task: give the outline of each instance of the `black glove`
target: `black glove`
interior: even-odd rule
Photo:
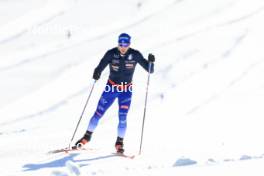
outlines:
[[[94,73],[93,74],[93,79],[95,80],[99,80],[101,74],[95,69]]]
[[[155,56],[154,55],[150,53],[148,56],[148,61],[154,63],[155,61]]]

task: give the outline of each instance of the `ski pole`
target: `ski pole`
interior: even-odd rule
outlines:
[[[73,135],[69,144],[69,150],[71,148],[71,144],[75,136],[77,130],[79,126],[80,122],[82,118],[88,103],[94,88],[96,81],[95,79],[94,81],[88,97],[86,101],[85,105],[81,114],[79,120],[75,129]]]
[[[150,73],[151,65],[152,63],[150,62],[148,69],[148,76],[146,89],[145,98],[144,110],[143,117],[142,127],[141,134],[141,139],[140,144],[139,155],[141,154],[143,141],[143,137],[144,129],[146,114],[147,103],[148,97],[148,91],[150,79]]]

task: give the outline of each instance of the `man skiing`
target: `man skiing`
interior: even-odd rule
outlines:
[[[96,110],[94,114],[91,118],[86,132],[82,138],[78,140],[73,148],[78,148],[90,141],[93,133],[98,124],[99,121],[107,110],[112,104],[117,97],[118,100],[119,112],[118,135],[115,144],[116,151],[119,153],[124,153],[124,145],[123,141],[125,136],[127,125],[127,114],[129,110],[131,102],[132,92],[132,80],[135,68],[138,62],[146,71],[154,72],[154,63],[155,59],[154,55],[150,54],[148,56],[148,60],[144,59],[144,58],[140,52],[134,49],[130,48],[130,44],[131,38],[127,33],[121,33],[118,38],[118,46],[112,49],[108,50],[101,60],[99,64],[95,69],[93,75],[93,79],[98,80],[102,72],[108,64],[110,69],[110,73],[109,78],[107,82],[106,87],[98,103]]]

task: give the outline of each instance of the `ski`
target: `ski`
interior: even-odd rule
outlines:
[[[123,157],[125,158],[132,159],[136,158],[135,157],[135,155],[129,155],[122,153],[114,152],[116,153],[112,153],[116,156]]]
[[[83,148],[70,148],[72,149],[66,148],[61,148],[63,149],[58,149],[49,151],[48,154],[64,153],[68,153],[74,151],[84,151],[89,149]]]
[[[65,154],[70,153],[75,151],[79,152],[77,151],[85,151],[92,150],[94,149],[84,148],[71,148],[73,149],[65,148],[61,148],[63,149],[58,149],[49,151],[48,154],[52,154],[63,153],[67,153]],[[122,153],[115,152],[111,154],[114,156],[116,156],[125,158],[130,159],[134,159],[135,157],[135,155],[130,155]]]

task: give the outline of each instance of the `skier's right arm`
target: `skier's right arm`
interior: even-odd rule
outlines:
[[[95,69],[93,75],[93,79],[98,80],[100,77],[102,72],[105,68],[110,62],[111,57],[110,56],[109,52],[106,52],[106,53],[101,60],[99,64]]]

